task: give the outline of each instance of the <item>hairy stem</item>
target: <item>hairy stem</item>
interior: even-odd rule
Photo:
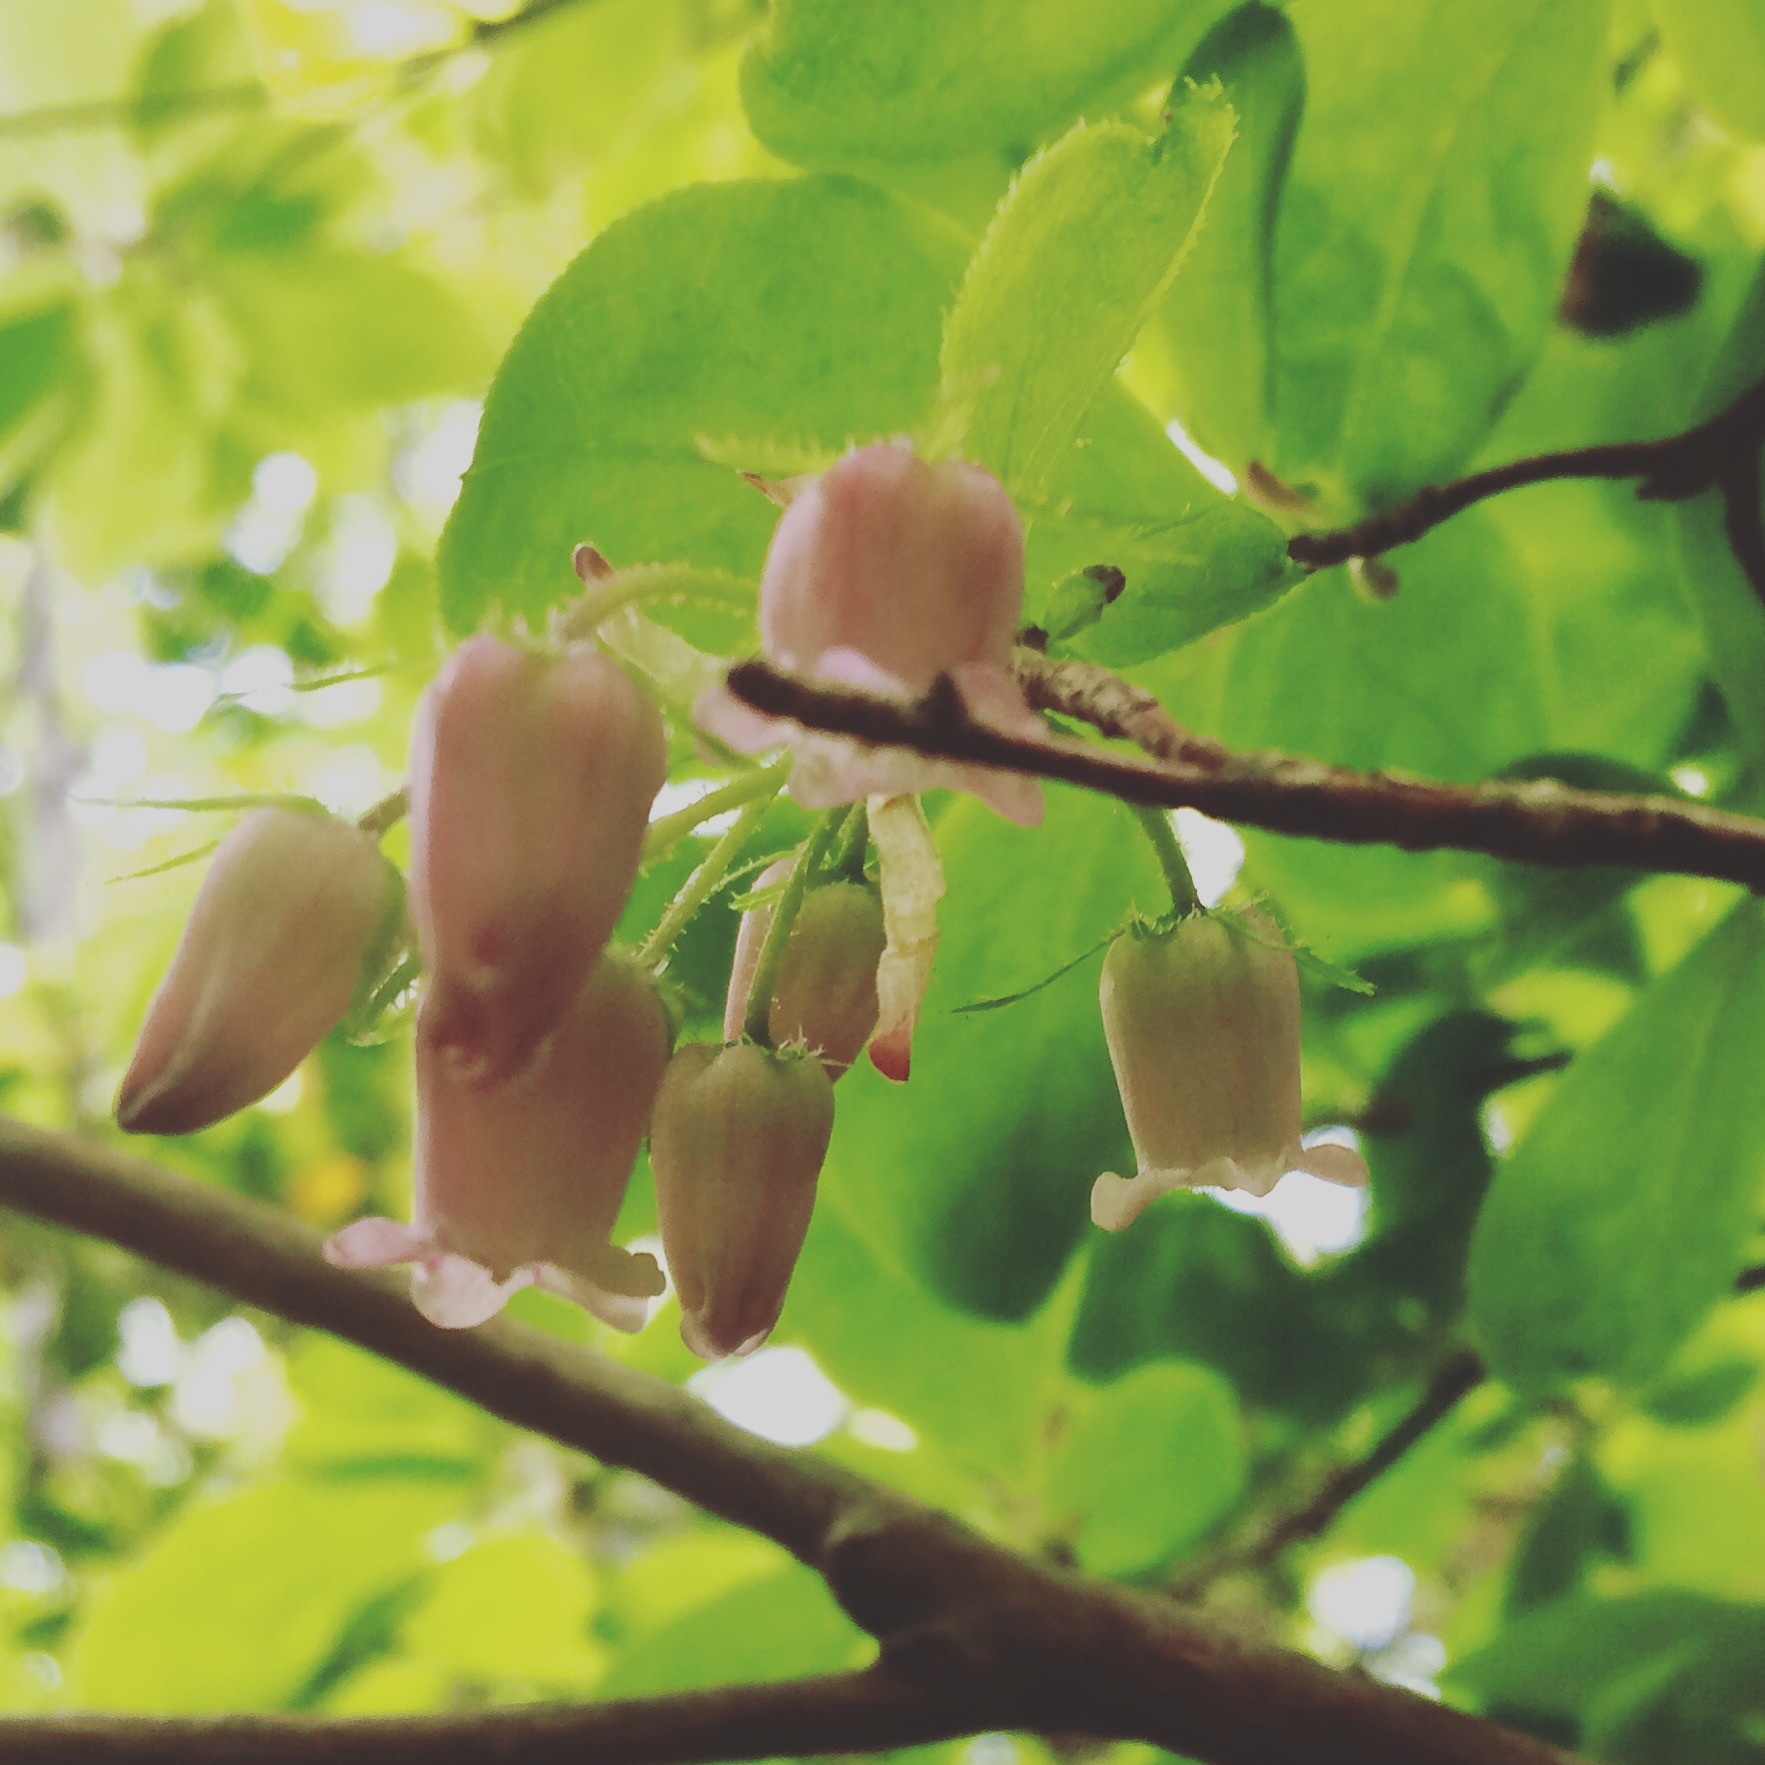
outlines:
[[[802,848],[781,896],[774,908],[756,964],[742,1028],[745,1036],[764,1047],[771,1047],[770,1010],[786,948],[811,877],[831,847],[845,817],[836,811],[824,814]]]
[[[1200,902],[1186,858],[1167,813],[1156,809],[1136,806],[1133,812],[1156,855],[1170,891],[1174,914],[1180,919],[1199,911]]]
[[[771,808],[771,797],[763,797],[748,803],[728,830],[718,840],[638,949],[638,961],[654,968],[662,964],[680,934],[723,883],[733,865]]]
[[[727,784],[711,790],[680,809],[651,822],[646,833],[642,861],[647,864],[671,850],[680,840],[708,821],[732,809],[738,809],[764,796],[769,802],[779,792],[788,777],[791,761],[786,757],[740,775]]]

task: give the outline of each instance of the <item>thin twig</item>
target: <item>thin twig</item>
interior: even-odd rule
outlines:
[[[372,1765],[416,1765],[493,1758],[501,1765],[548,1765],[591,1756],[600,1765],[686,1765],[738,1757],[887,1747],[946,1734],[1004,1728],[1136,1739],[1219,1765],[1565,1765],[1558,1750],[1423,1698],[1286,1653],[1220,1636],[1163,1600],[1028,1561],[894,1491],[807,1454],[789,1451],[744,1433],[677,1388],[505,1320],[468,1332],[444,1332],[424,1323],[392,1281],[324,1264],[315,1233],[273,1209],[79,1140],[0,1119],[0,1204],[93,1235],[295,1322],[326,1330],[466,1396],[504,1419],[648,1476],[721,1517],[774,1539],[818,1571],[847,1613],[882,1642],[882,1674],[729,1694],[727,1730],[703,1698],[607,1707],[608,1732],[596,1736],[590,1711],[570,1746],[542,1727],[492,1738],[481,1727],[456,1749],[447,1718],[378,1730]],[[227,1717],[111,1727],[61,1715],[0,1721],[0,1755],[12,1765],[110,1765],[96,1740],[115,1733],[131,1765],[338,1760],[331,1735],[358,1736],[353,1725],[315,1724],[268,1751],[256,1742],[271,1731]]]
[[[799,679],[756,661],[732,668],[728,686],[740,700],[770,715],[866,741],[1073,783],[1141,805],[1195,808],[1218,818],[1290,835],[1347,844],[1388,844],[1411,850],[1458,849],[1516,861],[1563,867],[1595,865],[1710,877],[1765,892],[1765,822],[1681,800],[1584,791],[1548,779],[1456,785],[1382,772],[1361,772],[1304,758],[1277,754],[1231,755],[1219,765],[1141,760],[1054,735],[1041,738],[1007,734],[969,717],[956,691],[935,689],[918,701],[897,701]]]
[[[1193,1598],[1228,1572],[1271,1565],[1295,1544],[1322,1536],[1355,1498],[1395,1465],[1486,1378],[1480,1357],[1467,1349],[1452,1356],[1434,1374],[1415,1403],[1363,1456],[1334,1470],[1306,1501],[1265,1521],[1250,1537],[1212,1553],[1189,1567],[1170,1590],[1179,1598]]]
[[[1655,440],[1600,445],[1527,457],[1444,484],[1425,488],[1409,501],[1340,530],[1295,535],[1288,543],[1288,556],[1301,564],[1317,569],[1373,556],[1410,542],[1480,501],[1526,485],[1573,478],[1639,479],[1637,495],[1645,500],[1680,501],[1716,487],[1723,493],[1730,543],[1754,587],[1765,599],[1765,532],[1760,532],[1760,461],[1765,442],[1765,381],[1760,381],[1715,416],[1683,432]]]

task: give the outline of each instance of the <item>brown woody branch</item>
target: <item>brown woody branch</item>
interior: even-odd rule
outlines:
[[[1269,1519],[1248,1538],[1224,1548],[1191,1566],[1172,1587],[1179,1597],[1192,1597],[1223,1576],[1237,1570],[1269,1566],[1294,1545],[1322,1536],[1345,1509],[1449,1415],[1487,1376],[1479,1356],[1465,1349],[1448,1358],[1433,1375],[1416,1401],[1362,1456],[1335,1469],[1306,1501]]]
[[[970,717],[955,689],[943,683],[920,700],[902,702],[804,680],[757,661],[738,664],[728,674],[731,692],[759,711],[879,746],[893,746],[1068,782],[1142,805],[1195,808],[1218,818],[1295,836],[1349,844],[1388,844],[1411,850],[1456,849],[1553,867],[1599,865],[1709,877],[1765,891],[1765,822],[1672,798],[1583,791],[1551,780],[1491,781],[1467,787],[1383,772],[1365,772],[1282,754],[1228,754],[1217,764],[1188,759],[1142,760],[1058,736],[1030,737],[1008,734]],[[1073,716],[1085,716],[1082,701],[1059,706]]]
[[[541,1706],[481,1713],[340,1721],[302,1716],[235,1716],[196,1721],[68,1714],[37,1720],[0,1720],[0,1756],[13,1765],[396,1765],[584,1765],[585,1761],[619,1761],[621,1765],[692,1765],[693,1761],[762,1759],[899,1747],[958,1737],[986,1726],[982,1706],[929,1695],[909,1681],[875,1668],[847,1674],[571,1707]]]
[[[1755,589],[1765,599],[1765,523],[1761,516],[1761,453],[1765,446],[1765,381],[1760,381],[1715,416],[1679,434],[1655,440],[1609,444],[1526,457],[1443,485],[1427,487],[1406,503],[1339,530],[1295,535],[1288,543],[1288,555],[1299,564],[1320,568],[1375,556],[1416,539],[1476,503],[1526,485],[1573,478],[1638,479],[1637,495],[1644,500],[1681,501],[1713,488],[1722,495],[1729,542]]]
[[[1141,1740],[1218,1765],[1564,1765],[1557,1750],[1409,1693],[1205,1630],[1171,1603],[1020,1558],[886,1487],[743,1433],[676,1388],[504,1320],[470,1333],[444,1333],[423,1322],[392,1281],[327,1266],[312,1232],[274,1210],[77,1139],[0,1120],[0,1205],[107,1240],[247,1303],[344,1338],[474,1400],[504,1419],[649,1477],[724,1518],[773,1538],[819,1572],[848,1614],[881,1642],[882,1667],[864,1675],[560,1711],[375,1723],[224,1719],[148,1721],[47,1717],[0,1721],[0,1756],[19,1765],[78,1759],[81,1765],[256,1765],[264,1759],[414,1765],[469,1758],[521,1765],[592,1755],[600,1765],[652,1765],[890,1746],[1001,1727]]]

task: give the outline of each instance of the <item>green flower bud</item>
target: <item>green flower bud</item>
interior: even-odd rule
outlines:
[[[761,1345],[777,1321],[809,1221],[820,1169],[831,1135],[834,1109],[831,1084],[820,1062],[798,1051],[765,1049],[750,1043],[688,1045],[676,1053],[662,1082],[651,1127],[651,1156],[665,1254],[682,1306],[681,1334],[688,1347],[707,1360],[750,1352]]]
[[[1105,1173],[1092,1189],[1092,1217],[1109,1231],[1128,1226],[1154,1198],[1176,1187],[1215,1186],[1266,1194],[1286,1171],[1298,1169],[1341,1184],[1362,1185],[1367,1171],[1358,1153],[1338,1145],[1303,1146],[1301,1132],[1299,983],[1294,958],[1266,919],[1197,913],[1160,932],[1132,932],[1113,943],[1104,961],[1100,996],[1105,1035],[1140,1169],[1132,1180]]]

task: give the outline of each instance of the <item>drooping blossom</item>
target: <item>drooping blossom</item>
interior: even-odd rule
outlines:
[[[810,1219],[819,1172],[831,1136],[834,1108],[831,1084],[821,1063],[802,1052],[735,1043],[690,1045],[675,1053],[657,1098],[651,1133],[651,1156],[663,1244],[682,1309],[681,1335],[689,1348],[706,1360],[745,1354],[759,1347],[776,1323]]]
[[[812,886],[804,897],[785,948],[769,1010],[769,1035],[774,1046],[797,1045],[816,1056],[834,1081],[849,1069],[877,1025],[878,1014],[878,963],[884,948],[883,910],[876,890],[866,882],[840,880]],[[760,953],[774,916],[770,905],[745,912],[738,933],[725,1012],[724,1035],[729,1042],[740,1039]],[[781,882],[789,875],[793,860],[785,859],[769,867],[758,880],[762,889]]]
[[[1102,971],[1101,1004],[1106,1038],[1139,1167],[1134,1178],[1105,1173],[1093,1186],[1092,1219],[1108,1231],[1125,1228],[1157,1197],[1179,1187],[1216,1186],[1265,1195],[1286,1171],[1299,1170],[1348,1186],[1366,1182],[1366,1167],[1358,1152],[1336,1144],[1303,1145],[1301,1136],[1300,997],[1295,959],[1266,920],[1251,914],[1243,923],[1223,914],[1195,913],[1165,931],[1129,932],[1110,946]]]
[[[909,1078],[912,1039],[938,944],[937,906],[945,891],[944,870],[928,823],[917,796],[873,798],[869,808],[870,834],[877,848],[886,945],[877,973],[880,1023],[869,1047],[873,1065],[888,1079],[903,1083]]]
[[[440,1327],[469,1327],[486,1321],[520,1288],[533,1284],[568,1298],[619,1329],[637,1330],[664,1281],[654,1258],[617,1249],[609,1241],[668,1059],[670,1028],[648,973],[617,951],[604,955],[559,1022],[547,1059],[514,1083],[492,1089],[473,1084],[435,1043],[418,1038],[413,1217],[409,1225],[378,1217],[357,1220],[331,1237],[325,1255],[338,1266],[362,1268],[414,1262],[412,1297],[424,1315]]]
[[[427,978],[418,1034],[475,1083],[495,1085],[518,1075],[540,1052],[590,975],[626,903],[640,859],[649,808],[666,774],[666,741],[657,707],[617,665],[588,646],[573,647],[556,659],[526,652],[481,634],[462,644],[424,695],[414,730],[411,771],[412,909]]]
[[[116,1102],[116,1120],[126,1132],[180,1134],[206,1127],[274,1091],[348,1011],[379,957],[388,954],[403,922],[403,884],[372,836],[347,822],[316,811],[278,806],[253,810],[223,838],[204,878],[169,970],[150,1006]]]
[[[1013,678],[1009,661],[1022,607],[1023,529],[1008,494],[985,470],[961,462],[922,462],[906,443],[889,442],[858,448],[794,493],[775,530],[760,586],[760,632],[767,660],[792,673],[902,699],[919,696],[948,674],[975,718],[1017,735],[1045,736]],[[790,790],[807,807],[825,808],[875,795],[898,795],[943,786],[971,791],[1010,819],[1032,826],[1042,818],[1042,793],[1036,781],[992,768],[933,759],[901,748],[874,748],[754,712],[721,688],[699,700],[699,726],[745,753],[786,742],[797,754]]]

